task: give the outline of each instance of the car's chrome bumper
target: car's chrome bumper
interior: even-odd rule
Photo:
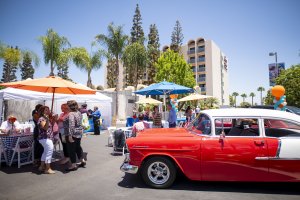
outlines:
[[[138,172],[138,166],[131,165],[129,164],[130,158],[130,156],[128,152],[127,154],[126,152],[124,161],[120,168],[121,171],[126,173],[135,174]]]
[[[126,173],[135,174],[138,172],[138,166],[131,165],[128,163],[123,163],[120,168],[121,171]]]

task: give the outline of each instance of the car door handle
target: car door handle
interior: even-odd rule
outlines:
[[[263,140],[254,140],[254,144],[258,146],[263,146],[265,143],[265,141]]]

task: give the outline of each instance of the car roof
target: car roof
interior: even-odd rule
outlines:
[[[212,117],[264,117],[281,118],[285,118],[291,120],[300,122],[300,116],[292,113],[282,111],[267,109],[260,109],[250,108],[252,109],[246,108],[228,108],[226,109],[217,109],[203,110],[202,113],[206,114]]]

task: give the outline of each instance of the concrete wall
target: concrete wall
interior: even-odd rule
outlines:
[[[124,90],[118,92],[119,97],[119,101],[118,106],[119,104],[118,111],[118,117],[120,120],[124,120],[128,117],[126,116],[132,116],[133,114],[133,112],[132,112],[135,105],[135,102],[139,100],[139,98],[137,95],[137,100],[135,100],[135,96],[132,92],[132,90]],[[116,92],[104,91],[97,91],[103,94],[112,98],[112,115],[115,115],[116,109]]]

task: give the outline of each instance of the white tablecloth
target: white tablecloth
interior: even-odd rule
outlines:
[[[33,133],[34,129],[34,125],[29,123],[27,124],[20,124],[21,130],[22,128],[25,132],[25,129],[30,128],[30,133]]]
[[[163,129],[164,128],[169,128],[169,124],[168,121],[162,120]],[[149,128],[152,128],[153,124],[153,121],[146,121],[148,122],[145,122],[149,124]]]

